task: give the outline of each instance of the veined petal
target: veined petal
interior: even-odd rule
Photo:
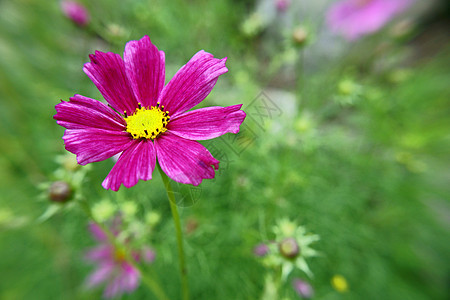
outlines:
[[[214,158],[204,146],[197,142],[181,138],[173,134],[167,132],[155,139],[155,146],[159,163],[162,169],[169,177],[175,181],[186,184],[192,184],[196,186],[200,184],[203,179],[209,179],[214,178],[215,174],[213,166],[218,169],[219,165],[219,161]]]
[[[114,250],[112,246],[108,245],[100,245],[90,250],[85,254],[85,258],[90,261],[95,262],[111,261],[115,258],[113,258],[113,254]]]
[[[97,87],[107,102],[120,113],[127,111],[129,114],[134,112],[137,107],[137,101],[135,97],[129,81],[125,73],[124,61],[122,59],[119,54],[111,53],[113,52],[104,53],[99,51],[95,51],[95,55],[89,55],[91,62],[85,64],[83,70]]]
[[[107,235],[99,225],[93,222],[90,222],[88,226],[89,228],[89,230],[94,238],[98,241],[107,241],[108,239]]]
[[[121,279],[122,277],[121,286],[122,290],[129,292],[133,291],[137,288],[139,283],[140,275],[139,271],[133,267],[133,266],[126,262],[123,262],[121,268],[122,266],[122,270]]]
[[[214,58],[212,54],[206,52],[201,50],[192,57],[188,63],[181,68],[164,88],[161,93],[158,101],[165,106],[165,110],[168,110],[171,117],[184,112],[194,107],[206,98],[213,88],[219,76],[229,71],[225,66],[226,58],[220,59]]]
[[[103,182],[102,185],[105,189],[110,189],[114,191],[117,191],[122,183],[125,187],[129,188],[135,185],[140,180],[150,180],[152,177],[152,173],[154,169],[156,161],[156,156],[153,143],[149,140],[134,140],[132,145],[131,145],[122,153],[117,162],[112,169]]]
[[[183,138],[193,140],[205,140],[215,138],[229,132],[234,133],[238,133],[240,128],[239,128],[246,116],[245,112],[239,109],[243,106],[241,105],[233,105],[235,106],[221,107],[209,107],[187,112],[180,115],[172,119],[168,126],[169,131]]]
[[[94,272],[90,274],[86,281],[87,286],[90,288],[94,287],[109,279],[113,274],[115,267],[115,266],[114,262],[109,262],[107,263],[101,264]]]
[[[96,128],[87,128],[83,129],[67,129],[63,137],[66,150],[76,154],[78,163],[85,166],[88,163],[101,161],[109,158],[116,154],[125,150],[133,141],[130,137],[130,133],[123,131],[114,131]]]
[[[126,124],[123,118],[112,109],[101,102],[90,98],[79,95],[75,95],[67,102],[63,101],[55,106],[57,113],[54,117],[58,124],[68,129],[100,128],[102,129],[122,131],[126,129]]]
[[[106,287],[103,294],[103,297],[108,299],[109,298],[113,298],[117,296],[119,296],[123,294],[124,290],[122,290],[121,285],[122,278],[120,276],[116,275],[117,276],[113,278]]]
[[[163,51],[158,51],[157,47],[151,43],[149,36],[145,36],[138,41],[131,41],[126,44],[124,53],[125,69],[136,98],[144,107],[155,106],[159,95],[164,86],[165,76],[165,56]]]

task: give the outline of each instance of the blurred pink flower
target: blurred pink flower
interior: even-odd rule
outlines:
[[[413,0],[343,0],[337,2],[331,6],[327,13],[327,24],[332,31],[343,35],[348,40],[355,40],[361,37],[375,32],[379,30],[398,14],[402,12],[409,7]]]
[[[281,12],[285,12],[287,10],[291,3],[291,0],[276,0],[276,6],[277,10]]]
[[[294,278],[294,279],[292,282],[293,287],[294,289],[300,297],[307,299],[311,298],[312,297],[314,293],[312,288],[310,284],[298,278]]]
[[[85,256],[87,260],[91,261],[97,265],[96,270],[89,275],[86,281],[87,288],[93,288],[105,283],[106,287],[103,294],[104,298],[111,298],[122,295],[124,293],[131,293],[138,287],[140,280],[140,273],[128,260],[123,249],[112,244],[103,230],[96,223],[90,223],[89,228],[92,235],[100,244],[87,252]],[[155,255],[154,251],[149,247],[145,246],[141,251],[132,251],[131,254],[134,260],[138,262],[142,259],[146,262],[153,262]],[[120,232],[116,231],[116,235]]]
[[[76,24],[82,27],[86,26],[89,22],[90,21],[90,17],[89,13],[85,7],[81,4],[75,1],[62,1],[61,4],[61,8],[65,16],[70,19]]]
[[[257,256],[262,257],[266,255],[269,251],[270,250],[268,245],[264,243],[259,243],[261,244],[256,245],[253,250],[254,255]]]

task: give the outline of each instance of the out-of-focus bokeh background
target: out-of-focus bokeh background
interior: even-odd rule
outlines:
[[[59,1],[35,0],[2,0],[0,7],[0,299],[98,299],[103,289],[85,289],[85,279],[93,269],[83,256],[95,243],[87,229],[88,220],[76,202],[82,198],[89,202],[100,219],[108,220],[117,211],[125,212],[127,223],[141,240],[155,249],[156,259],[148,268],[172,300],[178,298],[180,290],[174,229],[162,182],[156,172],[153,180],[116,193],[102,189],[101,183],[114,163],[113,159],[76,169],[66,155],[62,139],[64,129],[53,120],[55,104],[78,93],[102,101],[102,96],[82,70],[89,54],[97,50],[122,53],[126,42],[147,35],[158,48],[166,53],[166,81],[201,48],[219,57],[228,57],[228,73],[220,77],[214,90],[200,106],[243,104],[248,116],[239,133],[203,143],[222,162],[216,178],[205,182],[197,188],[179,186],[179,204],[185,234],[192,299],[260,299],[268,291],[267,275],[271,272],[253,252],[254,245],[275,239],[272,227],[283,219],[290,219],[321,238],[311,246],[320,254],[307,260],[312,277],[295,268],[279,289],[279,299],[297,299],[301,297],[291,286],[292,278],[300,278],[313,286],[315,299],[446,299],[450,298],[449,181],[449,123],[450,103],[449,6],[448,1],[416,0],[394,16],[379,30],[352,40],[332,29],[326,17],[335,1],[276,0],[165,0],[81,1],[91,17],[85,24],[78,24],[63,14]],[[73,198],[64,204],[50,201],[48,190],[53,181],[69,182]],[[142,285],[123,299],[152,299],[153,294]],[[341,275],[347,284],[336,285],[336,275]]]

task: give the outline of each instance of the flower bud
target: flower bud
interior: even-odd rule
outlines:
[[[86,8],[81,4],[75,1],[63,1],[61,4],[61,8],[65,16],[70,19],[77,25],[81,27],[82,27],[86,26],[89,22],[90,20],[90,16]]]
[[[276,7],[279,12],[285,12],[288,8],[290,5],[291,1],[289,0],[276,0]]]
[[[79,169],[80,167],[80,166],[77,161],[76,156],[70,153],[59,157],[58,158],[58,162],[62,165],[64,169],[68,171],[73,172]]]
[[[298,27],[293,31],[292,36],[292,38],[294,42],[297,46],[301,46],[304,45],[308,38],[308,34],[307,30],[303,27]]]
[[[51,201],[56,202],[62,203],[67,202],[70,198],[72,194],[72,190],[70,186],[67,182],[63,181],[54,181],[49,188],[48,193],[48,195]]]
[[[343,293],[348,291],[348,284],[346,279],[341,275],[334,275],[332,279],[331,278],[331,283],[334,289],[339,292]]]
[[[253,250],[254,255],[257,256],[262,257],[268,254],[269,250],[269,246],[263,243],[259,243],[261,244],[256,245]]]
[[[145,262],[150,263],[152,263],[155,259],[156,255],[155,251],[151,248],[147,246],[143,246],[145,247],[142,250],[142,256]]]
[[[298,245],[296,240],[293,238],[287,238],[285,239],[279,243],[279,250],[282,255],[287,258],[294,258],[300,253],[300,249]]]
[[[313,290],[310,284],[298,278],[295,278],[292,282],[293,287],[297,294],[303,298],[309,299],[310,298],[314,295]]]

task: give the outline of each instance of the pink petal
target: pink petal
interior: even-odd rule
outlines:
[[[168,126],[169,131],[185,139],[198,140],[205,140],[217,137],[229,132],[234,133],[239,133],[239,127],[245,118],[246,115],[244,111],[240,110],[242,105],[233,105],[235,106],[223,107],[209,107],[187,112],[180,115],[172,119]]]
[[[215,169],[218,169],[219,161],[213,158],[208,150],[198,142],[181,138],[173,134],[167,132],[159,136],[155,141],[155,145],[159,164],[164,172],[173,180],[181,183],[188,184],[199,185],[203,179],[209,179],[214,178],[215,174],[214,168],[211,166],[214,165]]]
[[[350,40],[354,40],[368,34],[375,32],[379,30],[396,15],[408,7],[413,2],[410,0],[373,0],[360,3],[356,0],[344,0],[338,2],[331,6],[327,14],[327,22],[329,27],[335,32],[343,34],[346,39]]]
[[[87,287],[90,288],[94,287],[109,279],[113,274],[115,266],[114,263],[104,263],[106,264],[101,264],[94,272],[89,275],[86,281]]]
[[[119,276],[118,276],[114,278],[106,287],[103,294],[103,297],[108,298],[113,298],[115,297],[123,294],[124,290],[122,290],[121,285],[122,278]]]
[[[130,134],[124,131],[116,131],[94,128],[88,128],[84,129],[66,129],[63,139],[65,142],[65,149],[77,155],[77,160],[79,164],[84,165],[88,163],[101,161],[107,159],[129,147],[133,140],[130,138]]]
[[[152,263],[155,259],[156,255],[155,251],[151,248],[147,246],[144,246],[142,250],[142,254],[144,261],[148,263]]]
[[[107,236],[100,226],[97,224],[93,222],[90,222],[88,226],[89,228],[89,230],[94,238],[98,241],[106,241],[108,240]]]
[[[86,252],[85,257],[88,260],[94,262],[102,262],[110,260],[112,260],[114,249],[109,245],[102,245],[97,247],[96,247]]]
[[[194,107],[206,98],[213,88],[219,76],[227,72],[228,70],[225,65],[226,59],[217,59],[211,54],[201,50],[192,57],[188,63],[181,68],[164,88],[161,93],[158,101],[165,106],[165,110],[168,110],[171,117],[184,112]]]
[[[123,152],[117,162],[103,182],[102,185],[105,189],[110,189],[114,191],[117,191],[122,183],[125,187],[129,188],[135,185],[140,180],[150,180],[152,177],[152,173],[154,169],[156,161],[156,156],[153,143],[149,140],[134,140],[133,144]]]
[[[140,41],[131,41],[126,44],[124,55],[126,73],[137,100],[145,107],[155,106],[159,95],[164,86],[165,76],[165,56],[163,51],[158,51],[157,47],[151,43],[149,36],[144,36]]]
[[[95,55],[89,55],[91,62],[85,64],[83,70],[97,87],[107,102],[116,110],[122,114],[125,110],[129,114],[133,113],[137,107],[137,101],[135,97],[129,81],[125,73],[124,61],[122,59],[119,54],[111,53],[113,52],[104,53],[99,51],[95,51]]]
[[[100,129],[123,131],[126,127],[126,123],[122,117],[106,105],[99,101],[79,95],[75,95],[67,102],[63,101],[55,106],[57,113],[54,117],[59,125],[69,129],[102,128]]]
[[[138,270],[137,270],[131,265],[125,262],[122,265],[122,272],[120,276],[122,280],[121,281],[121,289],[128,292],[132,292],[133,291],[138,287],[140,278],[140,274]]]

